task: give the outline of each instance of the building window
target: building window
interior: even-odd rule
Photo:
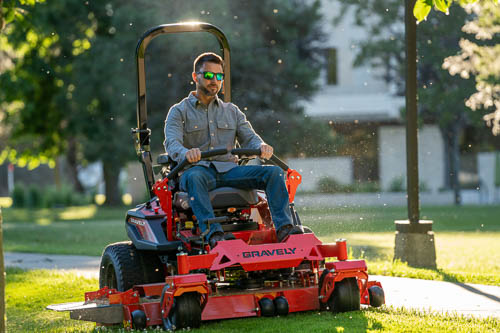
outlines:
[[[327,62],[327,84],[332,85],[337,85],[338,83],[337,70],[337,49],[335,48],[328,48],[326,58]]]

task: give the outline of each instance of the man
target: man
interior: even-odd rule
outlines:
[[[194,165],[183,173],[180,180],[180,188],[188,193],[191,199],[190,205],[198,221],[201,231],[205,232],[207,228],[206,220],[215,217],[209,198],[208,192],[218,187],[226,186],[247,189],[260,189],[265,190],[279,242],[284,241],[289,234],[303,233],[301,228],[293,226],[289,208],[288,195],[282,170],[275,166],[238,166],[235,157],[229,153],[225,155],[216,157],[209,161],[201,161],[201,152],[219,148],[234,148],[237,140],[243,148],[261,149],[261,158],[268,159],[273,155],[273,148],[264,142],[255,132],[245,116],[235,104],[223,102],[217,95],[223,85],[224,71],[224,63],[221,57],[213,53],[203,53],[194,60],[192,78],[196,85],[196,90],[170,109],[165,122],[165,150],[178,163],[185,158]],[[220,224],[212,223],[206,238],[212,248],[220,241],[224,240],[224,234]],[[225,239],[235,238],[231,235]]]

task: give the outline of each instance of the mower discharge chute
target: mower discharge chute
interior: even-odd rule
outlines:
[[[156,35],[167,33],[206,31],[215,35],[223,51],[225,66],[224,100],[230,102],[230,52],[227,39],[220,29],[207,23],[178,23],[158,26],[146,32],[139,42],[136,52],[138,75],[138,128],[133,130],[138,157],[142,163],[147,186],[151,199],[127,212],[126,228],[130,241],[107,245],[102,255],[99,280],[101,290],[85,293],[85,302],[50,305],[49,309],[69,312],[72,319],[93,321],[102,325],[118,325],[139,329],[160,325],[167,329],[174,329],[199,327],[202,321],[241,317],[286,315],[294,312],[314,310],[328,310],[338,312],[360,310],[360,304],[379,306],[385,303],[383,290],[379,282],[369,281],[365,260],[348,260],[345,239],[324,245],[307,227],[302,227],[293,203],[296,190],[301,181],[301,175],[274,155],[269,161],[283,169],[289,194],[290,209],[294,224],[303,228],[304,234],[291,235],[283,242],[278,244],[265,193],[258,190],[244,190],[227,187],[215,189],[209,193],[216,217],[206,223],[220,223],[225,232],[231,232],[237,239],[221,241],[212,249],[205,242],[189,204],[190,197],[179,189],[177,174],[188,165],[187,159],[176,165],[167,154],[160,154],[157,161],[161,168],[159,180],[155,180],[150,150],[150,131],[147,127],[146,94],[144,56],[147,45]],[[237,148],[232,150],[217,149],[202,153],[203,159],[230,153],[238,156],[242,165],[252,157],[260,155],[260,150]]]

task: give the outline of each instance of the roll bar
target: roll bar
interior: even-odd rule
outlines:
[[[189,32],[208,32],[212,34],[216,37],[223,52],[223,57],[225,64],[224,70],[225,74],[224,85],[223,89],[225,102],[231,102],[230,55],[230,50],[228,41],[222,30],[212,24],[201,22],[186,22],[182,23],[166,24],[154,27],[145,32],[138,42],[136,49],[137,83],[138,94],[137,99],[137,128],[131,130],[134,137],[136,152],[140,161],[142,164],[147,188],[151,198],[155,195],[152,189],[155,181],[152,165],[152,160],[150,148],[150,138],[151,132],[147,125],[146,81],[145,64],[145,56],[147,47],[152,39],[162,34],[167,34]]]

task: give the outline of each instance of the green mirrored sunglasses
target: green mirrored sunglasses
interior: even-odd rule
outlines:
[[[203,71],[205,72],[198,72],[198,74],[203,74],[204,79],[210,80],[214,78],[214,75],[218,81],[222,81],[224,78],[224,73],[216,73],[208,71]]]

